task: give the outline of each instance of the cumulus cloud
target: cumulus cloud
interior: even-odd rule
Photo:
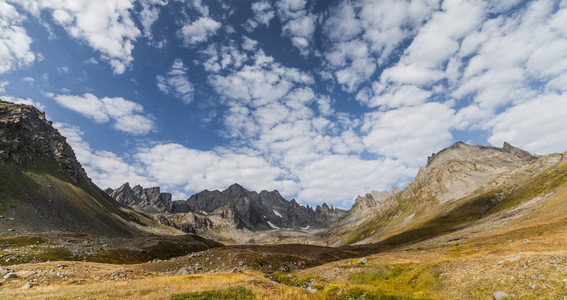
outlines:
[[[87,93],[82,96],[72,95],[57,95],[53,97],[56,102],[67,108],[75,111],[93,120],[97,123],[105,123],[112,120],[113,128],[125,132],[136,135],[141,135],[146,134],[154,130],[156,126],[154,121],[144,112],[142,105],[136,103],[121,97],[108,98],[110,97],[99,98],[92,94]]]
[[[129,163],[117,155],[111,152],[93,150],[88,143],[83,140],[84,133],[79,127],[64,123],[55,122],[53,125],[61,134],[67,138],[67,141],[73,149],[78,160],[84,168],[90,178],[101,188],[108,188],[106,187],[116,188],[127,182],[138,184],[148,187],[157,185],[157,182],[150,179],[143,168],[133,163]]]
[[[189,24],[184,25],[178,32],[178,36],[182,39],[186,46],[192,45],[206,41],[217,32],[217,30],[221,27],[220,23],[208,17],[201,17],[193,22]]]
[[[18,13],[15,7],[9,4],[5,0],[0,0],[0,74],[1,74],[31,65],[36,59],[36,55],[30,48],[32,40],[28,35],[22,24],[25,17]]]
[[[165,76],[160,75],[156,76],[158,88],[165,94],[172,95],[177,98],[182,100],[186,104],[192,103],[194,96],[194,88],[190,81],[187,78],[187,69],[184,65],[181,59],[176,59],[168,72]]]
[[[330,8],[322,26],[322,30],[325,38],[330,41],[332,46],[324,50],[324,56],[328,62],[328,71],[333,72],[337,81],[345,91],[352,92],[357,90],[359,86],[372,77],[378,67],[387,65],[390,61],[392,53],[405,41],[414,36],[422,23],[437,9],[438,1],[434,0],[423,0],[401,1],[390,0],[382,1],[362,1],[355,1],[341,2]]]
[[[317,16],[311,13],[307,5],[308,4],[306,0],[282,0],[277,3],[277,11],[279,18],[283,25],[282,27],[283,35],[289,37],[293,46],[295,46],[300,52],[304,56],[308,55],[310,51],[310,45],[312,44],[317,18]]]
[[[168,0],[143,0],[139,2],[143,8],[139,14],[139,18],[141,23],[143,27],[143,33],[146,38],[152,39],[153,37],[152,31],[151,29],[152,25],[156,22],[159,17],[160,10],[160,6],[168,5]]]
[[[185,191],[199,191],[205,189],[223,189],[236,182],[253,189],[278,189],[284,194],[292,194],[297,192],[297,184],[288,179],[280,179],[285,177],[284,170],[273,166],[260,157],[229,152],[219,153],[212,151],[201,151],[187,148],[178,144],[160,144],[153,147],[143,149],[135,155],[139,161],[144,162],[146,173],[167,186],[182,185]]]
[[[459,41],[478,27],[485,17],[485,5],[484,1],[467,0],[443,2],[442,10],[433,14],[428,22],[424,25],[405,52],[399,63],[395,66],[386,70],[382,73],[381,80],[387,82],[422,85],[430,84],[443,78],[443,67],[450,57],[459,50]]]
[[[534,153],[543,154],[554,152],[564,152],[567,148],[567,142],[564,137],[567,136],[567,103],[563,94],[549,94],[540,96],[508,109],[489,122],[492,132],[488,140],[491,144],[499,146],[505,141]]]
[[[245,103],[251,103],[256,106],[268,103],[285,96],[292,88],[296,84],[309,84],[314,82],[313,78],[309,75],[297,69],[285,67],[274,61],[274,58],[266,55],[261,49],[254,57],[254,63],[244,66],[240,69],[225,76],[221,75],[213,75],[209,77],[209,82],[219,94],[231,99],[235,99]]]
[[[45,10],[49,11],[54,22],[64,28],[71,37],[84,41],[92,48],[101,53],[101,58],[112,66],[115,74],[122,74],[131,64],[133,60],[132,52],[134,48],[134,42],[141,33],[132,18],[133,0],[103,0],[99,1],[79,0],[56,1],[52,0],[43,1],[27,0],[20,0],[16,2],[36,17],[41,19],[41,12]]]
[[[254,15],[254,16],[245,23],[244,26],[248,31],[252,31],[258,27],[258,26],[263,25],[268,26],[270,22],[275,16],[275,11],[270,1],[266,0],[262,0],[260,1],[256,1],[251,4],[251,9]]]
[[[237,46],[231,42],[225,45],[218,43],[212,44],[200,52],[203,56],[203,66],[207,72],[217,73],[223,70],[232,70],[240,68],[249,58],[247,54],[239,50]],[[254,41],[245,37],[242,47],[246,50],[254,49],[256,45]]]
[[[393,159],[398,159],[407,164],[415,166],[422,165],[428,155],[449,145],[452,139],[451,128],[454,111],[446,105],[439,103],[433,102],[416,106],[412,106],[386,111],[378,111],[365,114],[362,130],[366,133],[363,139],[367,151]]]
[[[356,195],[363,195],[372,190],[386,190],[395,185],[400,178],[408,178],[417,174],[417,169],[409,167],[401,162],[393,160],[363,160],[356,156],[338,155],[328,155],[321,158],[310,163],[302,169],[298,171],[299,179],[301,183],[301,190],[298,195],[299,199],[307,200],[312,203],[319,203],[326,202],[344,208],[350,208]]]

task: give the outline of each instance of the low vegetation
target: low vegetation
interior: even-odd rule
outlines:
[[[256,299],[255,295],[251,290],[244,287],[235,287],[231,288],[216,290],[212,290],[200,292],[196,292],[172,295],[171,300],[199,299],[200,300],[222,300],[226,299],[245,300],[252,300]]]

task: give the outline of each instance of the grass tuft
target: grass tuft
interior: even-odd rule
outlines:
[[[199,299],[205,300],[226,299],[252,300],[256,298],[252,291],[244,287],[233,287],[231,288],[223,289],[189,293],[177,294],[171,296],[171,300]]]

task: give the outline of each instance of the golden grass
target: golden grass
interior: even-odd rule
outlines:
[[[1,299],[62,299],[70,298],[93,299],[170,299],[172,295],[202,291],[224,289],[234,287],[243,287],[251,290],[258,299],[324,299],[324,295],[311,295],[302,289],[274,283],[257,272],[247,272],[243,273],[224,273],[178,276],[162,276],[125,281],[78,284],[73,284],[67,281],[49,285],[33,287],[28,290],[21,290],[13,283],[9,284],[13,287],[0,289]]]

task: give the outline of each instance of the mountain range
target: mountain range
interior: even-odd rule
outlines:
[[[128,182],[115,190],[107,189],[106,191],[113,198],[121,203],[148,213],[159,214],[159,219],[162,223],[181,229],[186,232],[202,234],[221,240],[228,239],[243,239],[237,237],[244,235],[247,241],[255,232],[274,230],[302,231],[325,228],[346,214],[346,210],[330,207],[326,204],[313,208],[299,204],[293,199],[289,202],[281,196],[278,191],[263,191],[259,193],[247,190],[239,184],[234,184],[222,191],[210,191],[206,190],[193,195],[189,199],[172,201],[170,193],[161,193],[159,187],[145,188],[138,185],[131,188]],[[218,235],[209,235],[216,231]]]
[[[483,146],[472,146],[461,142],[457,143],[428,157],[426,166],[420,169],[414,181],[403,190],[392,188],[392,193],[375,191],[357,197],[351,209],[347,211],[330,207],[325,204],[314,209],[297,204],[295,200],[287,201],[276,191],[249,192],[237,183],[222,191],[205,191],[198,193],[183,201],[171,201],[171,194],[161,193],[158,187],[146,189],[136,185],[132,190],[127,183],[109,194],[121,203],[152,213],[159,213],[163,223],[188,232],[197,233],[217,240],[248,241],[254,233],[272,231],[277,232],[253,240],[260,243],[272,243],[276,234],[280,242],[289,242],[288,238],[304,243],[316,243],[336,246],[347,245],[362,245],[386,241],[397,245],[463,228],[519,200],[513,200],[516,189],[522,189],[525,181],[551,172],[564,163],[561,155],[536,156],[505,142],[503,147]],[[299,237],[279,229],[301,232]]]

